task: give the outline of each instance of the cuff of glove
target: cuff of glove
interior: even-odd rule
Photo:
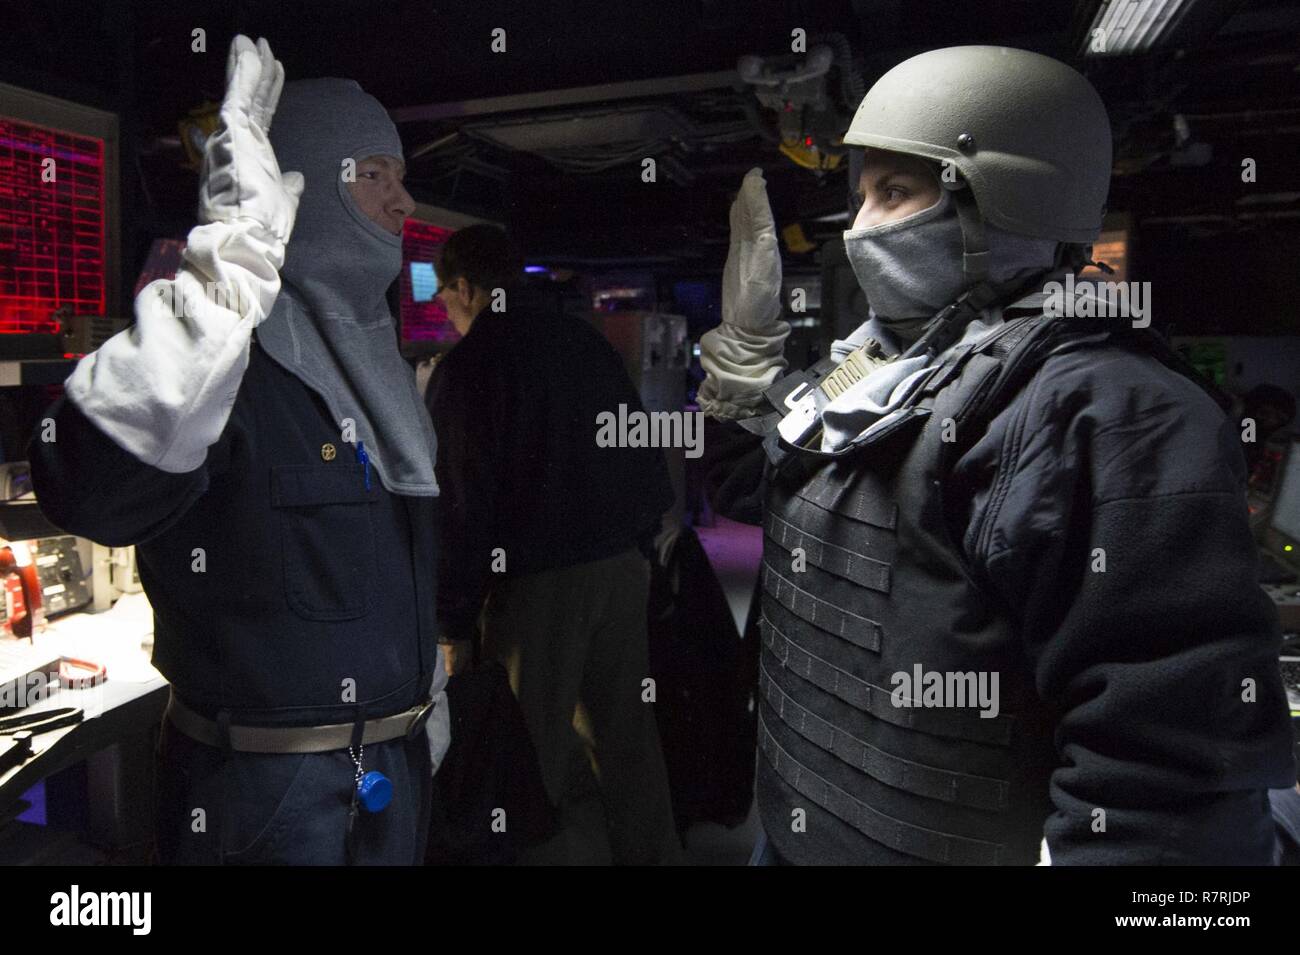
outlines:
[[[701,391],[697,396],[697,403],[702,413],[709,417],[719,420],[743,420],[759,416],[766,410],[763,405],[766,399],[761,391],[745,396],[737,396],[732,401],[708,397]]]
[[[724,323],[704,335],[701,341],[701,363],[707,375],[698,392],[697,399],[702,411],[713,418],[732,419],[752,417],[757,413],[765,399],[763,393],[787,367],[782,348],[790,329],[788,323],[776,322],[770,329],[760,333]]]
[[[184,258],[192,273],[204,283],[206,297],[214,299],[242,319],[253,319],[254,324],[260,323],[269,313],[280,290],[279,271],[284,263],[286,243],[257,220],[239,218],[226,221],[214,222],[196,227],[188,235]]]

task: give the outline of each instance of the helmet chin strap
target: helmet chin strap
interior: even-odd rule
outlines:
[[[971,286],[987,279],[991,255],[988,245],[983,219],[969,184],[963,179],[954,185],[943,184],[952,194],[960,224],[963,240],[963,271]]]

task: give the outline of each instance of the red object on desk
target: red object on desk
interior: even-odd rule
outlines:
[[[42,596],[35,563],[31,561],[20,566],[11,546],[2,546],[0,550],[0,580],[5,581],[7,593],[13,607],[5,624],[14,637],[32,637],[34,633],[34,623],[42,617]],[[8,581],[11,575],[17,576],[17,588],[10,587]]]
[[[106,680],[106,666],[75,658],[65,658],[60,662],[59,671],[60,687],[66,689],[85,689],[101,684]]]

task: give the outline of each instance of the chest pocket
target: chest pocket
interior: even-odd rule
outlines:
[[[280,527],[285,592],[288,605],[303,618],[324,621],[348,620],[364,616],[370,610],[375,582],[376,554],[371,512],[379,492],[365,489],[364,465],[333,464],[273,466],[271,504],[277,510]]]

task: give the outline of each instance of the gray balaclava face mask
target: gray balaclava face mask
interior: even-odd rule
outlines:
[[[371,221],[353,200],[343,176],[346,161],[382,155],[403,158],[400,137],[383,107],[351,80],[326,78],[288,82],[284,87],[270,137],[281,169],[301,171],[306,183],[281,272],[283,288],[268,319],[256,330],[258,344],[280,364],[322,396],[339,427],[342,440],[349,441],[348,420],[385,487],[392,493],[427,496],[438,494],[434,471],[436,447],[431,422],[417,390],[413,370],[398,353],[395,324],[386,304],[385,293],[402,268],[402,240]]]
[[[948,189],[944,187],[935,205],[895,221],[843,233],[848,260],[876,318],[891,331],[908,340],[918,338],[924,325],[939,311],[957,299],[973,283],[963,271],[963,238],[956,205]],[[986,223],[985,232],[990,255],[989,280],[999,284],[1026,270],[1052,267],[1055,258],[1057,242],[1009,233]]]
[[[844,340],[832,343],[831,354],[840,360],[869,338],[878,338],[892,354],[919,338],[930,319],[975,283],[963,270],[963,239],[956,202],[947,188],[941,188],[939,199],[928,208],[898,220],[871,227],[845,231],[844,240],[850,264],[871,308],[871,317]],[[822,407],[822,451],[834,452],[893,422],[930,366],[940,361],[942,356],[921,354],[881,364]],[[1056,260],[1057,242],[1009,233],[985,223],[985,239],[988,249],[988,280],[996,285],[1026,278],[1032,272],[1051,268]],[[978,341],[1001,323],[1001,308],[991,308],[966,325],[959,340],[949,347]]]
[[[871,308],[886,327],[905,334],[916,328],[960,295],[966,282],[962,269],[962,233],[952,198],[948,191],[941,189],[939,199],[934,205],[900,219],[865,228],[846,231],[843,235],[848,259]]]

